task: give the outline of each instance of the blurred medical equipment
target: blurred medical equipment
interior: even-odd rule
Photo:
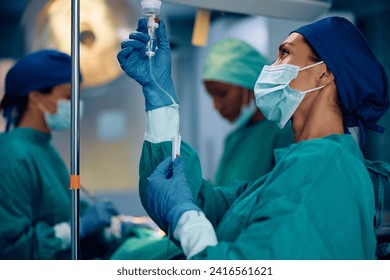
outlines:
[[[106,201],[100,201],[93,204],[80,219],[80,224],[79,228],[80,228],[79,232],[80,238],[84,238],[90,236],[94,234],[103,228],[110,226],[111,224],[112,217],[116,216],[119,214],[114,206],[112,202]]]
[[[115,57],[119,49],[120,41],[127,37],[130,31],[135,29],[138,17],[134,17],[134,12],[131,4],[124,0],[84,0],[80,2],[80,67],[83,74],[83,85],[87,87],[104,85],[119,77],[122,72],[117,63]],[[26,21],[29,21],[26,32],[26,40],[29,51],[45,48],[53,48],[64,52],[70,54],[71,24],[71,1],[65,0],[50,0],[45,3],[40,10],[37,10],[37,1],[31,1],[26,8]]]
[[[275,17],[285,19],[308,21],[314,20],[323,14],[330,8],[332,1],[330,0],[304,0],[306,1],[298,0],[247,0],[243,1],[231,0],[226,0],[222,1],[216,0],[164,0],[167,2],[184,5],[187,5],[203,9],[222,11],[237,13]]]
[[[111,239],[116,238],[116,239],[125,237],[128,230],[133,226],[147,228],[155,231],[158,236],[165,235],[151,219],[150,217],[146,216],[136,216],[126,215],[119,213],[115,213],[117,214],[111,217],[111,226],[106,228],[104,234],[107,240]],[[82,198],[92,205],[103,202],[97,198],[93,192],[81,185],[80,187],[81,193]]]
[[[110,217],[110,223],[104,227],[103,233],[104,239],[110,245],[103,258],[104,259],[112,258],[111,257],[119,247],[120,252],[131,250],[136,245],[129,245],[129,240],[136,239],[135,237],[142,233],[153,239],[159,239],[166,234],[154,223],[154,222],[149,216],[134,216],[121,214],[118,211]],[[83,186],[80,186],[81,194],[81,198],[93,207],[96,205],[110,205],[110,202],[104,200],[99,198],[91,191]],[[82,228],[82,222],[84,215],[80,220],[80,233]]]
[[[143,16],[144,15],[148,17],[148,21],[147,25],[148,31],[150,38],[149,42],[147,43],[147,47],[146,54],[149,58],[155,55],[155,52],[157,47],[157,43],[155,31],[159,26],[159,20],[156,16],[160,13],[161,1],[157,0],[142,0],[141,3]]]

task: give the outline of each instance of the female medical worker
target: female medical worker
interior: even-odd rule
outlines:
[[[0,208],[0,259],[70,259],[70,218],[69,173],[62,159],[51,144],[51,131],[70,128],[71,57],[66,54],[51,50],[41,50],[28,55],[20,59],[8,72],[5,81],[5,95],[0,105],[7,122],[7,132],[0,134],[0,195],[1,199]],[[110,202],[99,202],[90,207],[80,219],[80,237],[82,241],[81,246],[90,239],[102,233],[103,228],[110,225],[112,216],[118,213]],[[88,252],[82,251],[81,257],[92,257],[99,249],[94,252]],[[96,242],[95,247],[99,248],[105,244]],[[12,125],[16,127],[11,130]]]
[[[290,124],[281,129],[273,122],[267,120],[257,107],[253,91],[256,80],[263,66],[267,63],[265,58],[249,44],[239,39],[229,38],[218,41],[213,45],[206,58],[202,75],[203,82],[208,93],[212,98],[214,106],[221,116],[235,125],[235,129],[226,137],[222,157],[219,163],[214,183],[218,185],[227,185],[237,179],[252,181],[268,173],[274,165],[273,151],[277,148],[285,147],[293,143],[293,136]]]
[[[275,151],[276,164],[271,172],[254,182],[237,184],[221,188],[211,186],[201,178],[201,171],[196,153],[189,145],[183,143],[180,157],[171,163],[170,137],[178,134],[178,110],[177,101],[170,73],[170,58],[169,45],[163,22],[158,30],[159,48],[155,57],[149,60],[144,54],[148,38],[145,20],[140,20],[138,31],[130,35],[130,40],[124,41],[118,57],[122,68],[142,85],[146,101],[147,124],[142,158],[140,164],[140,195],[144,206],[153,219],[180,244],[187,258],[198,259],[374,259],[376,244],[374,229],[375,204],[373,187],[359,147],[346,128],[355,126],[380,130],[376,123],[389,107],[388,84],[386,74],[374,55],[366,40],[356,27],[344,18],[330,17],[302,27],[292,32],[280,46],[277,61],[269,67],[264,67],[255,86],[256,103],[267,119],[272,120],[282,126],[291,118],[296,143]],[[364,131],[362,130],[361,144],[364,145]]]
[[[211,48],[206,57],[202,75],[202,79],[209,95],[212,99],[215,108],[221,116],[235,125],[235,129],[226,137],[222,157],[219,163],[214,183],[219,186],[228,185],[236,179],[250,181],[254,180],[270,172],[275,163],[273,153],[276,148],[285,147],[293,142],[293,136],[290,124],[281,130],[274,122],[266,120],[262,114],[257,108],[253,91],[254,86],[261,69],[266,64],[266,59],[254,48],[244,41],[234,38],[228,38],[216,42]],[[167,242],[165,238],[158,240],[147,238],[142,246],[136,245],[136,238],[130,236],[128,245],[125,241],[111,257],[115,259],[163,259],[166,254]],[[167,257],[174,258],[182,254],[174,244],[170,244]]]

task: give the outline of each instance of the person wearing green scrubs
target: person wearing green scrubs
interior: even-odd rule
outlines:
[[[226,137],[222,156],[218,166],[214,181],[215,185],[228,185],[238,179],[252,181],[270,172],[275,163],[273,153],[276,148],[285,147],[293,143],[293,136],[290,124],[281,130],[274,122],[268,121],[256,106],[253,90],[255,83],[262,68],[268,62],[258,51],[249,44],[239,39],[228,38],[219,41],[213,45],[206,58],[202,78],[206,89],[213,101],[214,107],[222,117],[235,125],[235,129]]]
[[[235,180],[244,180],[249,181],[257,179],[270,171],[275,163],[273,155],[274,149],[287,146],[293,142],[293,135],[290,125],[281,130],[274,122],[267,121],[256,106],[253,91],[254,86],[262,67],[266,64],[266,60],[257,50],[247,43],[238,39],[229,38],[220,41],[213,45],[206,58],[202,78],[208,93],[212,98],[216,110],[220,113],[222,117],[233,123],[236,127],[226,138],[223,152],[214,181],[215,185],[228,185]],[[142,237],[138,238],[131,236],[111,255],[111,259],[151,259],[174,258],[181,255],[181,250],[172,243],[168,245],[168,240],[164,238],[157,239],[153,236]],[[258,147],[254,151],[253,147]]]
[[[376,259],[375,212],[375,199],[373,183],[369,175],[361,149],[365,144],[364,128],[382,132],[382,128],[376,124],[389,108],[389,92],[387,75],[363,35],[351,22],[341,17],[328,17],[294,30],[280,45],[277,59],[271,66],[264,66],[254,87],[256,104],[266,118],[283,128],[291,118],[295,142],[288,147],[275,150],[275,165],[271,172],[251,182],[237,180],[228,186],[217,187],[202,179],[202,171],[196,151],[188,143],[182,142],[180,156],[172,162],[171,149],[171,138],[179,134],[179,119],[178,102],[170,73],[170,51],[164,23],[161,19],[157,35],[159,48],[152,60],[144,55],[146,45],[149,40],[145,19],[139,20],[137,32],[130,33],[130,39],[122,42],[122,49],[118,54],[118,59],[123,70],[143,86],[146,108],[146,130],[140,166],[139,192],[143,205],[151,217],[183,251],[186,259],[327,259]],[[361,127],[358,144],[348,131],[355,127]],[[149,76],[151,65],[154,76]]]
[[[71,210],[69,186],[69,173],[64,162],[51,143],[52,131],[70,128],[71,59],[69,55],[53,50],[42,50],[27,55],[19,60],[8,72],[5,81],[5,95],[0,105],[7,122],[6,132],[0,134],[0,199],[0,259],[70,259],[71,234],[70,229]],[[112,217],[118,214],[111,202],[96,202],[84,211],[80,219],[81,258],[92,258],[101,255],[108,245],[105,241],[104,228],[110,228]],[[86,204],[82,203],[82,209]]]

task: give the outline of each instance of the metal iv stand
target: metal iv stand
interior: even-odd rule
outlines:
[[[80,86],[80,47],[79,42],[80,24],[80,0],[72,0],[71,13],[71,46],[72,68],[71,108],[71,170],[70,179],[71,201],[71,256],[72,260],[79,260],[79,207],[80,187],[79,164],[79,152],[80,130],[79,126],[80,122],[80,100],[79,96]]]

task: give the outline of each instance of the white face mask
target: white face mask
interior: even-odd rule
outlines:
[[[55,114],[50,114],[49,112],[45,112],[44,115],[47,126],[52,130],[58,130],[56,131],[62,130],[69,129],[71,125],[71,101],[69,100],[61,99],[57,101],[57,109]],[[81,99],[80,101],[80,118],[82,117],[83,113],[83,103]]]
[[[302,101],[306,93],[318,90],[326,86],[326,85],[304,91],[295,90],[289,87],[289,83],[298,76],[299,71],[302,71],[316,66],[324,62],[320,60],[320,62],[301,68],[299,66],[288,64],[284,64],[273,66],[264,66],[256,83],[254,88],[254,92],[257,106],[263,114],[267,120],[276,122],[280,128],[283,128],[289,120]]]
[[[234,125],[238,128],[245,126],[256,112],[257,108],[255,100],[251,99],[248,105],[242,105],[241,110],[239,115],[234,121]]]

